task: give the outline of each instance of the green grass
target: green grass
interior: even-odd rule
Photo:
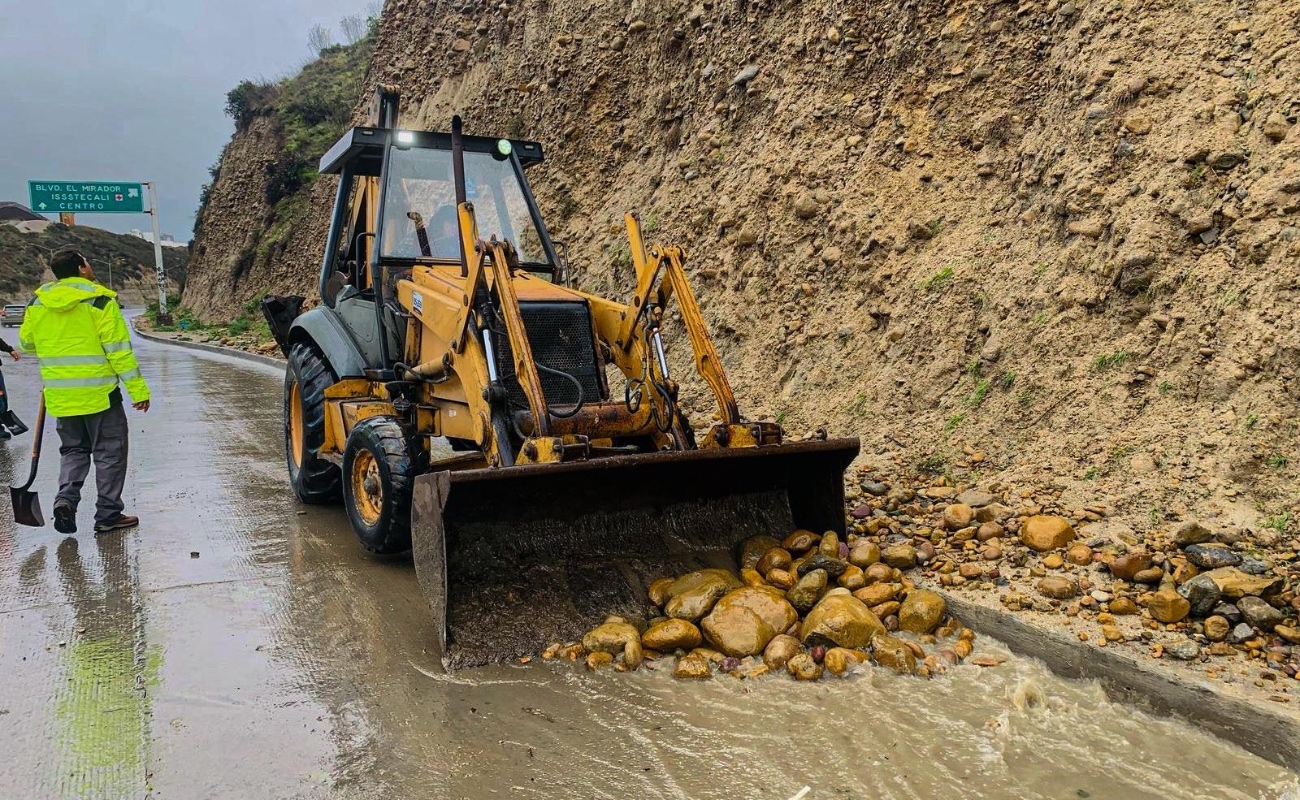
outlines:
[[[1292,519],[1291,512],[1282,512],[1277,514],[1266,517],[1261,520],[1262,527],[1272,529],[1281,534],[1285,533]]]
[[[1173,384],[1167,380],[1159,382],[1157,389],[1158,393],[1163,396],[1169,394],[1173,388]]]
[[[1090,481],[1096,479],[1098,476],[1100,471],[1098,467],[1094,466],[1088,469],[1083,475],[1083,479]]]
[[[987,379],[981,379],[977,384],[973,392],[967,399],[967,404],[974,408],[979,407],[985,399],[990,389],[990,381]]]
[[[1279,453],[1275,453],[1270,455],[1265,459],[1265,463],[1270,467],[1278,470],[1285,469],[1289,464],[1289,460],[1287,456]]]
[[[942,290],[954,280],[955,274],[952,267],[945,267],[919,283],[917,287],[923,291],[933,292]]]
[[[1247,417],[1245,421],[1245,425],[1248,430],[1253,429],[1256,427],[1259,421],[1259,414],[1251,412]]]
[[[1164,512],[1156,506],[1153,505],[1148,508],[1147,515],[1147,520],[1151,528],[1157,527],[1164,518]]]
[[[965,414],[957,414],[949,417],[946,421],[943,429],[945,432],[949,432],[957,428],[966,418]]]
[[[786,418],[787,414],[783,411],[778,413],[775,418],[775,422],[779,425],[783,423]]]
[[[1005,391],[1009,391],[1014,385],[1016,376],[1013,371],[1004,371],[999,381],[1002,389]]]
[[[934,453],[921,460],[917,466],[918,471],[928,474],[941,475],[947,470],[947,459],[942,454]]]
[[[1046,325],[1048,321],[1048,314],[1044,311],[1038,311],[1031,320],[1033,324],[1038,327],[1042,327]]]
[[[868,398],[865,393],[858,393],[855,398],[850,407],[850,410],[854,413],[860,415],[864,413]]]
[[[1113,353],[1100,355],[1094,360],[1093,367],[1097,372],[1102,372],[1119,367],[1129,362],[1131,358],[1130,354],[1125,351],[1117,351]]]
[[[1018,393],[1016,398],[1019,405],[1024,408],[1028,408],[1033,403],[1034,395],[1033,390],[1029,388],[1025,388]]]

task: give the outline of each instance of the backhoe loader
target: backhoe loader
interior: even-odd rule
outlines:
[[[341,501],[362,547],[378,555],[411,551],[419,583],[433,615],[437,651],[448,668],[480,664],[535,652],[551,641],[573,637],[607,614],[643,612],[649,580],[705,565],[734,565],[737,543],[758,532],[782,537],[794,528],[844,531],[843,471],[858,451],[857,439],[785,442],[781,426],[742,417],[687,279],[685,251],[676,246],[646,246],[636,215],[625,218],[636,287],[627,301],[607,300],[575,289],[539,212],[524,171],[544,160],[539,142],[465,135],[458,116],[447,134],[398,127],[399,91],[383,85],[375,93],[369,125],[350,129],[322,159],[319,172],[339,178],[319,282],[321,304],[303,313],[303,297],[267,297],[262,308],[288,361],[284,395],[286,458],[292,489],[307,504]],[[674,301],[699,374],[717,401],[717,419],[696,431],[682,409],[663,343]]]

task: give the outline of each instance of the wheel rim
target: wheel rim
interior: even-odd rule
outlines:
[[[373,454],[366,450],[362,450],[355,455],[352,462],[351,481],[353,504],[361,520],[368,526],[376,525],[380,519],[384,501],[383,486],[378,463]]]
[[[288,416],[289,416],[290,453],[296,467],[302,467],[305,443],[305,428],[299,383],[295,380],[290,387]]]

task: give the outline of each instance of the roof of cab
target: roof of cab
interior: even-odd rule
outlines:
[[[347,131],[321,159],[319,170],[320,174],[340,174],[345,164],[352,163],[354,174],[362,176],[379,176],[382,166],[384,145],[390,130],[385,128],[357,127]],[[410,147],[451,151],[451,134],[440,132],[409,131],[413,139]],[[510,139],[513,151],[525,168],[543,161],[542,144],[533,141]],[[500,138],[463,136],[464,150],[471,152],[496,152]]]

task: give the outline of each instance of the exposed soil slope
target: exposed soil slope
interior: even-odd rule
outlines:
[[[620,223],[624,210],[639,209],[654,241],[682,243],[692,256],[690,270],[745,412],[779,418],[794,432],[821,427],[863,437],[870,471],[928,470],[974,481],[997,473],[1012,485],[1059,484],[1080,503],[1102,498],[1140,534],[1192,513],[1257,530],[1261,514],[1294,537],[1296,505],[1300,257],[1300,126],[1296,126],[1300,7],[1293,0],[1118,3],[1065,2],[852,4],[639,2],[618,4],[556,0],[488,4],[389,0],[365,88],[386,80],[403,86],[407,126],[445,128],[453,111],[465,115],[470,133],[519,135],[544,141],[549,160],[531,175],[555,237],[566,242],[580,287],[621,296],[633,285]],[[307,220],[230,286],[230,264],[201,253],[237,253],[266,211],[244,204],[278,144],[259,120],[231,142],[204,218],[191,290],[202,289],[214,315],[264,289],[312,292],[330,192],[327,180],[312,186]]]

